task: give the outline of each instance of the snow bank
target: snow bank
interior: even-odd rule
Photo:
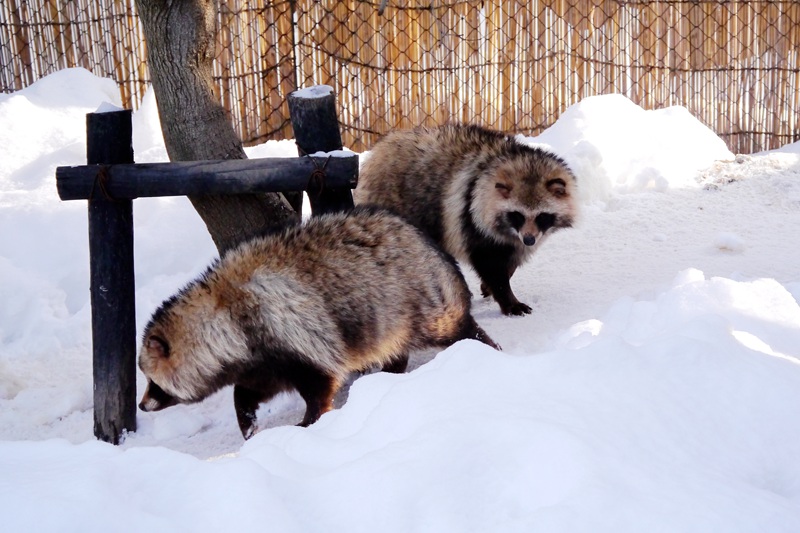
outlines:
[[[532,138],[519,137],[524,142],[548,146],[565,158],[579,178],[585,202],[606,202],[612,189],[618,192],[636,192],[650,189],[662,192],[669,187],[698,187],[698,171],[710,167],[715,161],[735,159],[722,140],[690,114],[684,107],[676,106],[658,110],[645,111],[622,95],[601,95],[587,98],[569,107],[559,118],[555,124],[540,135]]]
[[[781,285],[771,280],[737,282],[721,278],[706,279],[699,271],[686,271],[677,278],[671,289],[652,300],[619,300],[602,319],[573,326],[553,351],[527,356],[505,355],[468,340],[440,353],[433,361],[407,375],[375,374],[355,382],[347,405],[326,415],[311,428],[281,427],[259,433],[237,455],[207,462],[161,448],[121,450],[91,442],[75,446],[57,440],[38,443],[0,443],[0,472],[24,482],[2,492],[5,524],[11,530],[97,529],[97,523],[122,531],[251,529],[268,522],[277,531],[611,531],[796,531],[800,526],[800,420],[795,415],[800,396],[800,369],[797,348],[800,306]],[[50,513],[36,512],[45,503]]]

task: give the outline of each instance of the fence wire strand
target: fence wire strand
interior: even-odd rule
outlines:
[[[380,136],[394,129],[456,121],[475,122],[501,130],[536,135],[552,124],[568,106],[595,94],[621,93],[647,110],[680,104],[719,135],[735,153],[752,153],[800,140],[800,1],[782,0],[389,0],[382,15],[378,13],[381,1],[281,0],[219,0],[217,53],[212,72],[222,101],[246,145],[293,136],[285,97],[294,89],[315,84],[330,84],[336,92],[344,143],[355,150],[369,149]],[[137,109],[149,84],[145,43],[133,0],[4,0],[0,5],[0,92],[16,91],[57,70],[77,66],[117,81],[124,106]]]

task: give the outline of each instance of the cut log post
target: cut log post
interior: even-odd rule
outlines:
[[[322,152],[342,151],[343,147],[335,105],[335,98],[332,87],[322,85],[299,90],[289,94],[287,99],[295,138],[300,156]],[[351,191],[351,187],[331,186],[327,179],[327,167],[319,165],[306,191],[308,195],[313,215],[352,209],[354,205]]]
[[[93,370],[94,392],[94,434],[99,439],[118,445],[124,431],[136,431],[136,372],[135,285],[134,281],[132,200],[115,198],[106,190],[102,174],[97,176],[97,186],[88,201],[89,223],[90,285],[92,316]],[[110,164],[133,163],[132,132],[132,111],[126,110],[104,113],[87,114],[87,161],[91,164]]]

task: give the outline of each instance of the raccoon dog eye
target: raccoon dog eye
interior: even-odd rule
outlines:
[[[567,196],[566,183],[563,179],[559,178],[549,180],[546,184],[546,189],[558,198],[562,198]]]
[[[499,182],[495,184],[495,188],[500,194],[503,198],[508,199],[510,195],[512,187],[504,183]]]
[[[522,213],[514,211],[507,213],[507,218],[510,224],[515,230],[519,230],[523,226],[525,222],[525,217]]]

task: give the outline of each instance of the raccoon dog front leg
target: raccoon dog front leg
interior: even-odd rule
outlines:
[[[510,286],[510,277],[517,267],[513,262],[513,249],[502,247],[482,247],[475,250],[470,257],[472,265],[482,281],[482,292],[489,292],[499,304],[502,314],[520,316],[531,313],[531,307],[519,301],[513,293]]]
[[[318,420],[320,416],[333,408],[333,399],[341,384],[335,378],[312,366],[301,365],[297,368],[293,381],[296,389],[306,403],[306,412],[304,418],[298,425],[304,427],[308,426]]]
[[[239,426],[244,439],[247,440],[255,434],[257,417],[256,413],[261,402],[271,399],[277,392],[271,394],[260,391],[247,388],[242,385],[235,385],[233,390],[234,396],[234,405]]]

